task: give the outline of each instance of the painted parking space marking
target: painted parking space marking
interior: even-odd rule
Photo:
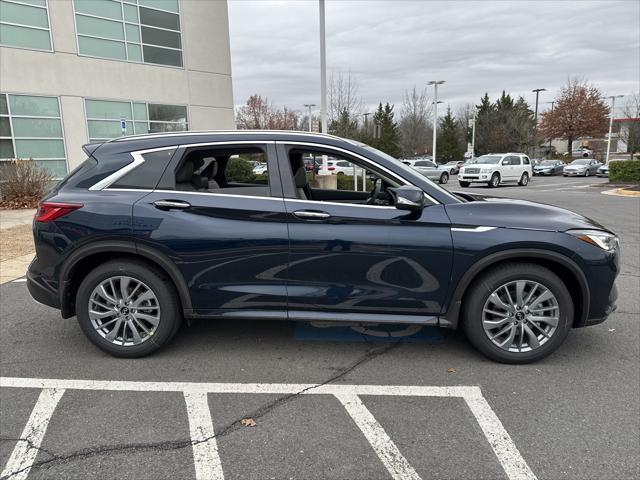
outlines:
[[[358,426],[391,476],[398,480],[412,480],[420,478],[376,419],[361,401],[361,396],[455,397],[464,399],[507,476],[511,480],[536,480],[536,477],[521,455],[513,441],[477,386],[415,386],[243,383],[152,382],[0,377],[0,387],[11,388],[36,388],[43,389],[24,430],[22,438],[29,442],[18,441],[2,473],[2,478],[24,479],[31,468],[51,417],[65,390],[86,390],[160,392],[182,392],[185,398],[197,478],[220,480],[224,478],[206,395],[229,393],[233,394],[332,395],[337,398]]]
[[[43,388],[20,437],[22,439],[17,442],[7,463],[0,476],[0,478],[10,477],[14,480],[22,480],[26,479],[32,466],[41,445],[50,420],[57,405],[64,393],[64,389],[54,388]]]
[[[220,459],[212,421],[208,404],[207,392],[196,392],[184,391],[184,396],[187,410],[193,453],[196,476],[196,480],[223,480],[224,476]]]

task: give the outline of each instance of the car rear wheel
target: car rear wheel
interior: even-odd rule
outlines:
[[[103,350],[117,357],[141,357],[158,349],[167,343],[176,333],[182,322],[182,313],[180,304],[172,282],[153,267],[143,262],[123,259],[108,262],[97,267],[86,276],[77,292],[76,301],[77,317],[81,328],[90,341]]]
[[[509,263],[488,272],[476,279],[465,297],[462,318],[464,331],[468,339],[481,353],[494,360],[505,363],[520,364],[534,362],[543,358],[555,351],[565,339],[571,327],[573,319],[573,304],[569,291],[561,279],[550,270],[537,264],[523,263]]]
[[[529,182],[529,178],[528,173],[524,172],[518,184],[521,186],[527,186]]]
[[[443,172],[440,177],[439,182],[440,184],[444,184],[448,183],[449,178],[449,174],[445,172]]]
[[[495,172],[492,176],[489,182],[488,181],[488,186],[491,188],[495,188],[499,186],[500,182],[500,177],[499,173]]]
[[[465,188],[469,187],[470,183],[470,182],[463,181],[459,181],[459,185],[463,188]]]

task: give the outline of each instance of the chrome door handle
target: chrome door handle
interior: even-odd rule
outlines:
[[[181,210],[187,209],[191,207],[190,203],[184,201],[174,200],[158,200],[153,203],[154,206],[159,209],[164,210],[178,209]]]
[[[318,211],[303,210],[293,211],[293,215],[300,219],[313,220],[322,220],[326,219],[330,217],[329,213]]]

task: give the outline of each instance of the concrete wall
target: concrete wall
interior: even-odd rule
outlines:
[[[4,47],[0,47],[0,91],[8,93],[60,96],[69,168],[73,168],[85,158],[80,146],[88,140],[83,98],[135,101],[188,105],[189,130],[234,129],[234,118],[227,5],[225,1],[180,0],[184,69],[79,56],[77,52],[73,6],[72,1],[48,1],[54,53]]]

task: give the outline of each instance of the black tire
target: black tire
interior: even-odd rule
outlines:
[[[586,168],[584,176],[587,177],[591,176],[590,175],[590,172],[588,168],[587,170]]]
[[[344,175],[344,172],[341,171],[336,174],[338,175]]]
[[[440,177],[439,182],[441,184],[447,184],[449,180],[449,174],[445,172],[443,172]]]
[[[515,262],[502,265],[483,274],[474,281],[465,295],[461,317],[463,330],[471,343],[482,353],[489,358],[502,363],[515,364],[524,364],[537,361],[547,356],[556,350],[563,342],[568,334],[573,322],[574,312],[572,298],[566,286],[561,279],[550,270],[537,264]],[[482,314],[485,303],[492,292],[505,283],[517,280],[530,280],[539,283],[551,291],[555,296],[558,302],[559,311],[557,328],[548,341],[537,348],[527,352],[511,352],[503,349],[493,343],[486,334],[482,324]]]
[[[518,183],[519,186],[527,186],[529,182],[529,177],[527,172],[524,172],[521,177],[520,181]]]
[[[463,181],[459,181],[459,184],[462,188],[466,188],[470,186],[470,182]]]
[[[491,188],[495,188],[499,186],[500,184],[500,175],[498,172],[494,172],[489,182],[488,181],[488,186]]]
[[[95,268],[85,277],[78,290],[76,297],[76,310],[77,318],[81,328],[90,341],[105,352],[117,357],[133,358],[147,355],[157,350],[169,342],[177,332],[182,324],[183,314],[179,298],[172,281],[160,271],[146,262],[133,259],[121,259],[107,262]],[[160,310],[160,320],[152,337],[140,344],[128,346],[117,345],[107,340],[100,335],[93,326],[89,317],[89,302],[92,291],[103,281],[111,277],[126,275],[145,283],[158,299]]]

